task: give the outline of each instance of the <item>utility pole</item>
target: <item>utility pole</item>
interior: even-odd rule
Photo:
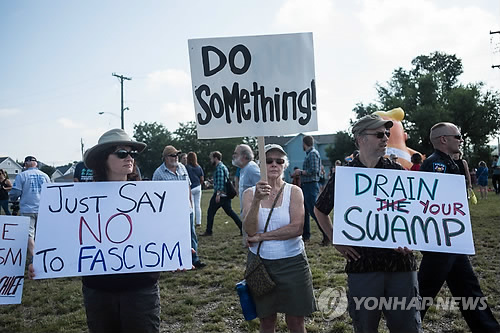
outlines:
[[[84,151],[84,145],[83,138],[81,138],[81,149],[82,159],[83,161]]]
[[[112,73],[112,76],[114,76],[120,79],[121,87],[121,108],[120,112],[121,116],[121,129],[125,130],[124,129],[124,111],[125,109],[123,105],[123,81],[126,80],[130,80],[133,78],[125,77],[125,76],[114,73]],[[127,110],[129,109],[127,108],[126,108]]]
[[[490,35],[495,34],[500,34],[500,31],[490,31]],[[498,65],[493,65],[490,67],[495,68],[499,68],[500,70],[500,64],[496,64]]]
[[[497,139],[497,154],[500,155],[500,139],[498,136]],[[500,34],[500,31],[491,31],[490,29],[490,35],[495,34]],[[490,67],[495,68],[499,68],[500,70],[500,64],[496,65],[493,65]]]

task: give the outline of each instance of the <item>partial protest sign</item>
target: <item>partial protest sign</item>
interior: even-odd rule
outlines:
[[[162,271],[191,268],[191,245],[188,188],[186,181],[150,182],[108,182],[43,184],[36,235],[34,265],[36,279],[73,276]]]
[[[312,33],[217,38],[195,39],[188,40],[198,139],[215,138],[280,135],[313,131],[317,130],[317,114],[313,43]]]
[[[464,176],[458,175],[368,168],[338,167],[335,174],[335,187],[333,244],[386,248],[408,247],[409,249],[436,252],[475,254]]]
[[[21,304],[24,282],[24,277],[29,229],[29,225],[30,221],[29,217],[17,216],[0,216],[0,264],[1,268],[0,273],[0,304]]]

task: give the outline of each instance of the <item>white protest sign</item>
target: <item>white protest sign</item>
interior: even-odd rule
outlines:
[[[280,135],[318,130],[313,43],[312,33],[235,37],[198,39],[188,40],[193,91],[198,138],[215,138]]]
[[[36,278],[46,278],[75,276],[174,270],[191,268],[191,243],[188,186],[185,181],[109,182],[44,184],[42,189],[36,236],[34,264]]]
[[[29,217],[13,216],[0,216],[0,304],[20,304],[24,285],[24,276],[30,220]]]
[[[335,174],[334,225],[333,244],[386,248],[408,247],[413,250],[453,253],[475,254],[464,176],[458,175],[368,168],[338,167]]]

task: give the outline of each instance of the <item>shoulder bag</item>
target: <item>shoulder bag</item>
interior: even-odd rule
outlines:
[[[268,293],[273,290],[276,285],[268,273],[261,259],[259,254],[262,243],[262,240],[259,244],[257,251],[256,256],[251,256],[247,262],[245,274],[245,279],[248,286],[253,296],[260,296]],[[285,182],[281,188],[277,196],[274,201],[268,216],[264,230],[264,234],[266,232],[269,224],[270,218],[278,199],[283,191],[286,184]]]
[[[229,178],[229,172],[228,170],[228,175],[225,181],[225,193],[227,198],[229,199],[233,199],[236,195],[236,191],[232,183]]]

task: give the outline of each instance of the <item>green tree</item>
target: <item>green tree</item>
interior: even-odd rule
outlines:
[[[232,164],[232,154],[237,144],[246,143],[255,149],[256,141],[252,138],[203,139],[197,139],[196,122],[179,123],[179,127],[172,133],[167,130],[164,126],[155,122],[151,123],[142,122],[138,124],[134,125],[134,136],[135,140],[146,143],[148,146],[143,153],[138,156],[137,161],[143,176],[150,179],[155,170],[162,162],[162,154],[163,150],[166,145],[172,145],[177,149],[187,153],[191,151],[195,152],[198,158],[198,162],[205,172],[209,175],[213,174],[214,168],[210,163],[209,154],[213,151],[220,151],[223,157],[223,162],[230,170],[233,175],[236,169]]]
[[[151,123],[142,122],[134,125],[134,136],[135,140],[146,143],[148,145],[144,151],[137,157],[137,164],[139,165],[143,178],[151,179],[154,171],[162,162],[162,154],[163,150],[166,145],[172,144],[172,134],[162,125],[155,122]]]
[[[373,103],[369,103],[366,107],[363,103],[357,103],[353,110],[354,111],[356,115],[356,119],[362,118],[364,116],[380,110],[379,106]],[[355,122],[351,120],[351,125]]]
[[[196,123],[192,121],[185,123],[179,123],[179,127],[173,132],[174,138],[174,146],[186,153],[192,151],[197,154],[198,162],[207,175],[211,175],[215,169],[210,163],[209,156],[210,152],[215,151],[221,152],[223,162],[230,170],[233,175],[236,169],[232,164],[232,156],[235,146],[244,142],[243,138],[207,139],[198,139],[197,134]]]
[[[334,144],[327,147],[326,150],[327,155],[333,166],[337,159],[345,163],[345,157],[351,155],[356,148],[353,137],[349,133],[345,131],[338,131],[335,136]]]
[[[365,106],[359,102],[353,110],[358,118],[375,110],[387,110],[398,107],[402,107],[406,114],[403,124],[408,135],[407,145],[428,155],[432,150],[432,146],[428,138],[431,127],[436,123],[445,121],[454,123],[460,128],[465,140],[465,151],[466,155],[486,144],[491,136],[497,134],[500,128],[499,93],[484,89],[484,85],[480,83],[463,85],[458,83],[458,78],[463,72],[462,61],[456,56],[439,52],[435,52],[428,55],[421,55],[412,60],[412,68],[408,70],[401,68],[394,70],[391,79],[384,85],[378,84],[376,88],[379,98],[378,103]]]
[[[44,164],[44,165],[40,167],[40,171],[46,173],[50,178],[52,175],[56,170],[56,168],[55,167]]]

